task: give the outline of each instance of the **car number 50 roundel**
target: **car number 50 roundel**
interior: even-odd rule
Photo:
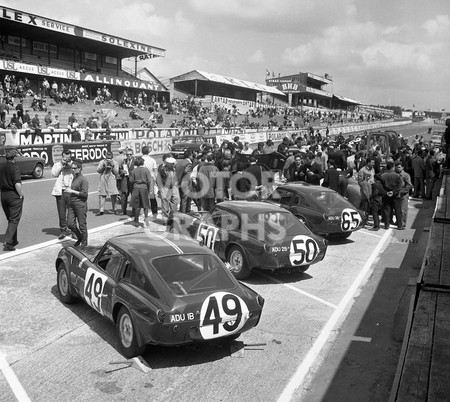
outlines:
[[[205,299],[202,305],[200,313],[200,333],[204,339],[212,339],[232,335],[239,331],[245,324],[249,317],[249,311],[245,302],[238,296],[231,293],[223,292],[216,292]]]
[[[309,265],[314,261],[317,256],[319,252],[319,247],[315,240],[308,236],[304,235],[296,235],[292,240],[290,246],[290,254],[289,256],[291,264],[295,266]]]
[[[356,211],[352,209],[348,208],[347,208],[342,211],[341,218],[341,227],[344,232],[356,229],[361,224],[362,220],[360,214]]]

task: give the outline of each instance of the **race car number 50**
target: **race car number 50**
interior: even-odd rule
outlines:
[[[197,237],[197,241],[203,241],[203,244],[207,247],[213,250],[214,248],[214,243],[215,243],[218,230],[217,228],[204,224],[200,224],[198,228]]]
[[[101,306],[101,300],[103,293],[104,287],[108,277],[98,272],[91,268],[88,268],[85,278],[84,291],[84,296],[87,303],[96,310],[103,315],[103,312]]]
[[[352,209],[348,208],[347,208],[342,211],[341,218],[341,227],[343,231],[348,231],[356,229],[360,224],[362,220],[360,214],[356,211]]]
[[[249,311],[247,305],[239,296],[225,292],[216,292],[205,299],[202,305],[200,313],[200,333],[204,339],[212,339],[231,335],[239,331],[245,324],[249,317]]]
[[[299,266],[311,264],[315,259],[319,252],[319,247],[314,239],[308,236],[302,235],[296,235],[292,240],[290,246],[290,253],[289,257],[292,265]]]

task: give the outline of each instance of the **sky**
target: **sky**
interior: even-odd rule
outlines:
[[[83,0],[71,1],[31,0],[11,1],[3,0],[1,5],[38,15],[166,49],[165,57],[138,62],[138,68],[147,67],[156,77],[166,79],[195,70],[199,70],[264,84],[267,72],[282,76],[305,72],[321,75],[330,74],[334,84],[326,86],[325,90],[369,104],[398,106],[416,110],[450,111],[450,2],[446,0],[159,0]],[[128,65],[134,69],[134,61]]]

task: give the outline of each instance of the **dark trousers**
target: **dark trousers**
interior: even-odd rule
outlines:
[[[59,226],[62,232],[66,231],[68,227],[67,222],[68,211],[70,202],[70,193],[63,192],[61,196],[55,196],[59,220]]]
[[[203,197],[201,200],[201,205],[203,210],[212,212],[216,204],[215,198],[211,198]]]
[[[180,196],[180,206],[179,211],[185,213],[189,213],[191,210],[191,198],[188,196],[189,192],[181,186],[180,186],[179,190]]]
[[[154,198],[150,197],[149,199],[150,203],[150,207],[153,215],[156,215],[158,212],[158,204],[156,198]]]
[[[395,211],[396,223],[398,228],[403,227],[402,211],[401,198],[385,197],[383,199],[383,214],[385,227],[389,227],[390,218],[393,210]]]
[[[373,217],[374,223],[374,228],[379,228],[380,226],[380,220],[379,213],[382,205],[381,198],[382,197],[376,198],[378,199],[373,198],[371,201],[370,205],[371,213]]]
[[[15,191],[1,191],[1,199],[2,207],[6,217],[8,224],[7,229],[5,235],[5,244],[12,247],[18,244],[17,236],[17,232],[19,223],[22,213],[23,202],[23,198],[20,198]]]
[[[88,244],[87,218],[87,201],[84,201],[77,199],[72,198],[69,206],[68,215],[68,226],[71,231],[77,236],[77,238],[84,246]]]

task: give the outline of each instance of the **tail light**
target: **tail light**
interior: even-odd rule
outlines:
[[[158,320],[160,323],[164,323],[164,322],[166,315],[163,311],[159,310],[157,312],[157,316]]]
[[[257,300],[257,304],[262,308],[264,306],[264,302],[265,302],[264,298],[258,294],[256,300]]]

